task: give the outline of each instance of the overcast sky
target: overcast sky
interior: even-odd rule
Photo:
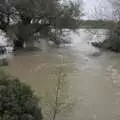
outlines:
[[[84,19],[112,19],[112,9],[111,4],[107,1],[109,0],[84,0],[84,10],[85,14]]]

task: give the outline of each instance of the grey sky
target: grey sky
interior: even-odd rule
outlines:
[[[110,3],[109,4],[108,0],[84,0],[84,11],[86,15],[85,15],[84,19],[112,19],[112,9]]]

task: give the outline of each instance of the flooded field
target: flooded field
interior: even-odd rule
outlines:
[[[95,40],[103,40],[106,35],[106,30],[95,30],[78,30],[76,34],[72,32],[68,34],[73,42],[68,48],[68,46],[59,48],[48,48],[50,49],[45,51],[39,52],[22,52],[11,57],[9,66],[6,69],[7,72],[21,79],[21,81],[31,86],[35,92],[41,99],[42,107],[44,113],[47,109],[49,104],[53,101],[56,85],[57,79],[56,75],[60,68],[62,68],[62,73],[66,74],[64,88],[65,86],[64,96],[64,100],[68,106],[57,115],[57,120],[119,120],[120,118],[120,54],[104,51],[98,49],[93,47],[89,42]]]

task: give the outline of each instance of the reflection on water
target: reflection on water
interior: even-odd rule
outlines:
[[[56,83],[55,72],[61,65],[65,74],[67,74],[66,79],[67,83],[66,88],[67,94],[72,102],[72,106],[65,111],[67,112],[61,112],[58,116],[57,120],[95,120],[93,119],[100,120],[119,120],[120,116],[120,87],[119,89],[120,81],[120,62],[119,64],[120,58],[120,54],[117,54],[109,52],[101,51],[98,49],[91,46],[88,42],[95,40],[99,38],[99,40],[105,38],[105,35],[100,33],[105,33],[105,30],[93,30],[89,31],[83,30],[78,31],[79,34],[69,33],[69,35],[73,42],[70,47],[64,48],[55,49],[55,48],[45,52],[22,53],[18,54],[10,59],[10,63],[8,68],[6,70],[10,73],[20,78],[24,82],[30,85],[35,91],[38,96],[42,97],[44,101],[51,101],[54,96],[54,92]],[[93,53],[98,54],[96,57]],[[62,63],[60,62],[62,58]]]

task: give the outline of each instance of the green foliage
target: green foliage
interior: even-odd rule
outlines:
[[[30,87],[20,82],[19,80],[6,75],[4,74],[6,73],[2,72],[0,74],[0,120],[42,120],[42,117],[41,110],[38,103],[39,102],[37,98],[34,96],[33,92]]]
[[[2,10],[0,14],[4,16],[1,23],[4,23],[4,21],[7,29],[8,29],[12,28],[10,24],[10,19],[12,19],[16,24],[17,28],[17,32],[16,33],[16,29],[13,31],[15,35],[11,35],[16,37],[19,42],[20,40],[22,44],[26,41],[29,40],[33,40],[36,33],[40,33],[41,36],[44,36],[49,37],[49,32],[53,29],[61,29],[65,28],[74,29],[78,28],[77,20],[78,21],[82,15],[81,3],[80,0],[76,1],[71,1],[73,0],[63,2],[60,0],[10,0],[3,5],[5,8],[6,6],[7,12],[3,9],[3,12]],[[4,28],[6,27],[2,26],[5,24],[1,24],[1,26],[0,27],[4,29],[5,33],[6,31]],[[5,18],[7,18],[7,23],[5,22]],[[0,7],[1,9],[1,5]]]

